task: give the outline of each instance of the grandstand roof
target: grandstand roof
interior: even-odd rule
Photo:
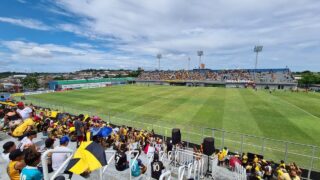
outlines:
[[[289,68],[272,68],[268,69],[194,69],[190,71],[210,71],[214,72],[229,71],[241,71],[256,72],[282,72],[289,71]]]
[[[54,82],[61,85],[72,84],[79,84],[92,83],[109,82],[114,82],[127,81],[131,81],[135,79],[131,77],[127,77],[125,78],[110,78],[94,79],[89,79],[73,80],[62,80],[52,81]]]

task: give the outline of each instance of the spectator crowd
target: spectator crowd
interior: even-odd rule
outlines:
[[[199,70],[192,70],[188,71],[184,70],[172,71],[145,71],[141,73],[137,79],[140,80],[159,80],[157,81],[166,80],[192,81],[206,81],[227,82],[253,82],[255,78],[255,82],[274,83],[286,83],[293,82],[294,79],[289,69],[276,69],[256,70],[258,71],[241,69],[231,70],[215,70],[201,69]]]
[[[12,141],[8,141],[3,144],[3,152],[1,156],[6,163],[7,169],[7,173],[11,180],[39,180],[43,179],[43,167],[40,160],[42,153],[50,149],[67,151],[71,151],[70,142],[76,142],[77,148],[84,141],[91,141],[95,142],[106,149],[111,148],[116,151],[115,158],[115,169],[119,171],[124,171],[131,165],[131,175],[137,177],[149,171],[153,179],[159,179],[162,171],[165,167],[161,161],[158,153],[161,151],[167,152],[172,150],[172,143],[169,141],[166,142],[152,131],[139,130],[131,127],[111,125],[97,116],[90,117],[82,114],[78,115],[74,115],[67,113],[62,113],[46,108],[38,107],[31,104],[27,107],[21,101],[15,106],[8,106],[2,105],[0,109],[0,115],[1,121],[0,130],[5,132],[11,136],[18,139],[18,144]],[[245,168],[250,179],[271,179],[276,178],[280,180],[298,180],[301,175],[301,169],[294,163],[290,164],[286,164],[282,160],[278,166],[272,161],[267,161],[255,155],[251,161],[246,154],[231,154],[227,147],[216,151],[213,156],[218,157],[218,165],[234,170],[236,162],[240,164]],[[50,153],[47,157],[47,162],[48,172],[56,171],[69,156],[68,153]],[[140,153],[153,154],[153,159],[150,170],[147,166],[139,157]],[[35,141],[37,137],[38,133],[42,133],[46,138],[44,142],[44,147],[39,147]],[[100,135],[100,130],[106,127],[111,128],[112,132],[107,135]],[[195,145],[194,150],[195,155],[204,153],[201,145],[198,149]],[[136,150],[132,157],[127,157],[127,151]],[[85,177],[90,175],[90,170],[80,175]],[[66,170],[65,174],[70,178],[74,175]],[[89,140],[86,133],[91,135]],[[202,157],[196,156],[195,160]],[[55,146],[57,140],[59,145]],[[183,148],[183,144],[180,144],[181,148]],[[138,159],[134,159],[137,155]]]

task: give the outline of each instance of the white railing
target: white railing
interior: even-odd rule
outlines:
[[[247,178],[246,171],[244,167],[238,163],[236,163],[235,168],[236,175],[235,179],[238,180],[246,180]]]
[[[73,157],[73,155],[74,151],[62,151],[52,150],[48,150],[44,152],[41,157],[41,161],[43,169],[43,179],[46,180],[54,180],[54,178],[58,176],[58,175],[65,167]],[[50,153],[66,153],[70,154],[70,155],[62,164],[58,169],[58,170],[54,172],[53,176],[50,179],[49,177],[48,168],[47,155]]]
[[[178,149],[175,152],[175,163],[179,163],[178,164],[188,168],[188,177],[192,177],[192,171],[193,173],[193,177],[194,179],[198,179],[204,175],[204,158],[208,156],[198,153],[194,153],[193,151]]]
[[[194,169],[193,163],[189,163],[187,169],[188,167],[187,178],[188,179],[190,179],[192,177],[192,173],[193,167]]]
[[[102,168],[104,169],[100,168],[100,179],[102,180],[103,179],[103,175],[104,175],[110,163],[111,163],[115,156],[116,152],[117,151],[111,150],[106,150],[105,153],[108,154],[106,153],[111,153],[112,155],[107,162],[107,165]]]
[[[163,161],[165,154],[165,152],[164,151],[160,151],[159,154],[159,160],[162,161]]]
[[[214,179],[218,178],[216,176],[218,173],[218,159],[216,156],[212,158],[211,163],[211,174],[213,179]]]
[[[163,173],[162,173],[159,179],[160,180],[165,180],[163,179],[167,177],[167,180],[171,180],[171,171],[167,171]]]
[[[178,180],[183,180],[185,171],[185,166],[183,165],[179,167],[178,172]]]
[[[60,174],[64,174],[62,173],[61,173],[65,167],[70,161],[73,157],[73,155],[74,151],[62,151],[52,150],[48,150],[44,152],[41,157],[41,161],[43,169],[43,179],[46,180],[53,180]],[[63,163],[59,168],[57,171],[56,170],[50,179],[48,171],[48,166],[47,157],[49,153],[67,153],[71,155],[63,162]],[[107,164],[107,165],[102,168],[99,169],[99,172],[100,180],[104,179],[103,178],[103,176],[112,160],[113,160],[115,155],[115,151],[111,150],[106,150],[105,153],[112,153],[112,156],[108,159]]]

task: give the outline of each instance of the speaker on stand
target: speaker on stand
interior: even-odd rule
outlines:
[[[207,137],[203,139],[203,154],[207,155],[207,168],[208,166],[206,173],[205,172],[205,177],[213,176],[212,175],[212,173],[210,169],[210,156],[214,153],[215,149],[214,142],[214,138],[210,137]]]

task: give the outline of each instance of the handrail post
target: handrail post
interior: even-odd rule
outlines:
[[[244,135],[242,133],[241,140],[241,146],[240,153],[241,151],[240,155],[241,154],[243,153],[243,149],[244,139]]]
[[[45,180],[49,180],[48,171],[47,158],[46,158],[49,152],[50,151],[45,151],[42,155],[41,157],[41,161],[43,169],[43,179]]]
[[[202,140],[204,137],[204,128],[202,128]]]
[[[262,144],[261,155],[263,156],[264,155],[265,143],[265,138],[262,138]]]
[[[214,129],[212,129],[212,138],[214,138]]]
[[[285,145],[285,154],[284,161],[286,162],[287,161],[288,151],[288,142],[286,142]]]
[[[73,157],[73,151],[56,151],[52,149],[53,150],[48,150],[43,153],[41,157],[41,161],[43,169],[43,179],[46,180],[50,180],[49,176],[48,175],[48,171],[47,158],[46,158],[49,153],[69,153],[71,154],[70,157],[67,158],[53,175],[51,178],[52,179],[54,179],[67,164]]]
[[[179,167],[178,172],[178,180],[182,180],[183,178],[183,174],[184,176],[185,168],[184,170],[185,166],[183,165]]]
[[[164,180],[164,178],[168,176],[168,180],[171,180],[171,171],[169,171],[171,170],[167,171],[161,174],[160,178],[158,179],[160,180]]]
[[[225,131],[222,131],[222,135],[221,144],[222,144],[221,149],[224,148],[224,143],[225,135]]]
[[[313,167],[314,161],[314,157],[316,152],[316,148],[317,147],[313,146],[312,153],[312,155],[310,163],[310,167],[308,171],[308,179],[310,179],[311,174]]]

